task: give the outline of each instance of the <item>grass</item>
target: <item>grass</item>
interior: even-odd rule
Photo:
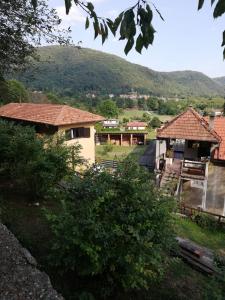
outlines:
[[[61,283],[65,284],[65,278],[54,276],[53,270],[45,269],[45,262],[48,252],[48,243],[51,239],[51,234],[45,220],[42,209],[46,207],[50,209],[57,210],[57,204],[53,202],[40,203],[40,207],[32,204],[26,199],[16,194],[4,194],[1,198],[1,206],[3,206],[2,220],[21,241],[24,246],[30,249],[32,254],[38,259],[44,269],[50,276],[57,289],[61,292],[65,292],[64,288]],[[117,295],[116,299],[121,300],[166,300],[187,300],[192,299],[196,300],[207,299],[223,299],[222,297],[217,298],[217,293],[221,294],[219,282],[213,280],[194,270],[179,259],[175,259],[169,267],[162,282],[151,284],[148,291],[142,290],[128,294]],[[225,240],[224,235],[219,232],[211,232],[204,230],[190,220],[178,218],[177,221],[177,234],[184,237],[190,238],[198,243],[211,248],[217,249],[225,246]],[[136,147],[118,147],[122,152],[129,153],[130,148]],[[70,294],[74,290],[66,287],[66,293]],[[138,146],[136,151],[141,151],[142,146]],[[210,297],[205,298],[206,291]],[[216,295],[213,294],[215,291]]]
[[[203,228],[198,225],[189,219],[177,218],[177,222],[176,231],[177,235],[184,238],[187,238],[203,246],[211,249],[216,251],[223,250],[225,251],[225,232],[221,230],[212,230],[205,228]]]
[[[145,151],[147,146],[120,146],[112,145],[112,151],[110,151],[106,153],[104,153],[104,145],[98,145],[100,146],[96,146],[96,159],[111,160],[124,160],[126,157],[131,156],[137,161],[144,152]]]
[[[143,113],[145,113],[147,112],[143,110],[131,109],[126,109],[128,110],[123,110],[123,113],[119,115],[119,120],[123,121],[123,118],[127,118],[129,119],[134,118],[139,119],[143,117]],[[161,115],[153,113],[149,116],[151,116],[151,118],[156,116],[157,117],[163,122],[164,122],[171,119],[174,116],[166,115]]]

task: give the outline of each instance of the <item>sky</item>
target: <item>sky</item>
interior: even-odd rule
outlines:
[[[131,62],[145,66],[157,71],[193,70],[202,72],[211,77],[225,76],[225,61],[223,61],[223,48],[221,47],[222,37],[222,33],[225,29],[225,15],[216,19],[213,18],[213,10],[210,4],[211,0],[206,0],[202,10],[197,11],[198,0],[153,0],[155,5],[160,11],[165,21],[164,23],[156,13],[154,13],[153,23],[156,31],[155,38],[152,46],[147,50],[143,50],[141,55],[133,49],[127,56],[124,53],[124,41],[119,41],[111,35],[102,47],[101,38],[94,40],[94,34],[92,29],[85,30],[85,21],[86,15],[79,9],[74,4],[68,16],[65,13],[64,0],[49,0],[49,5],[57,9],[59,15],[63,21],[62,25],[66,27],[70,26],[72,30],[72,37],[75,44],[82,40],[82,46],[98,50],[117,55]],[[130,7],[138,1],[135,0],[92,0],[98,15],[114,19],[121,11]]]

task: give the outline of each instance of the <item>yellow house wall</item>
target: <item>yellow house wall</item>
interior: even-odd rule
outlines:
[[[65,134],[65,131],[72,128],[84,127],[85,128],[90,128],[90,138],[79,138],[66,141],[65,143],[70,146],[71,145],[75,145],[76,143],[80,144],[82,148],[80,152],[80,156],[87,160],[90,165],[94,163],[95,163],[95,133],[94,124],[78,124],[74,125],[64,126],[59,126],[58,134],[59,133]]]

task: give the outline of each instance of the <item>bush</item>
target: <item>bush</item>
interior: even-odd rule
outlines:
[[[70,152],[69,148],[65,147],[62,139],[51,139],[43,137],[37,137],[34,129],[30,127],[21,126],[6,122],[1,121],[0,124],[0,174],[4,175],[4,178],[9,180],[20,190],[24,192],[29,193],[32,197],[36,198],[45,196],[49,189],[53,187],[59,181],[69,172],[68,163],[67,163],[70,157]]]
[[[150,122],[151,127],[155,128],[159,128],[161,126],[161,122],[158,117],[153,117],[151,121]]]
[[[60,198],[63,198],[62,207],[58,214],[47,213],[47,217],[54,233],[51,260],[52,265],[56,266],[63,272],[73,272],[81,277],[92,276],[92,281],[96,275],[102,278],[100,285],[95,288],[97,292],[104,286],[104,293],[109,290],[121,288],[125,290],[148,288],[150,282],[159,280],[165,271],[168,260],[166,253],[170,251],[173,240],[173,220],[171,216],[173,201],[160,195],[148,171],[142,169],[131,161],[127,160],[112,174],[103,171],[89,170],[85,173],[83,178],[76,177],[67,185],[73,187],[66,192],[62,192]]]
[[[201,227],[204,228],[211,230],[215,230],[218,229],[219,225],[216,219],[210,216],[203,214],[199,214],[194,217],[195,222]]]
[[[103,155],[105,155],[113,150],[113,145],[109,143],[103,146],[103,152],[102,150]]]

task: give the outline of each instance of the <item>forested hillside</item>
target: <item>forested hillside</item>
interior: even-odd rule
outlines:
[[[23,73],[16,77],[23,82],[29,87],[36,90],[42,90],[53,91],[65,95],[72,96],[78,93],[94,92],[103,93],[115,93],[115,94],[128,92],[134,89],[141,93],[148,93],[159,96],[206,96],[223,95],[224,91],[223,87],[210,78],[201,73],[192,71],[172,72],[157,72],[145,67],[131,63],[114,55],[108,54],[102,52],[84,48],[80,49],[70,46],[51,46],[47,47],[42,47],[37,50],[40,57],[40,61],[33,64]]]
[[[220,77],[214,78],[214,81],[219,84],[223,86],[224,88],[225,86],[225,75],[224,77]]]

